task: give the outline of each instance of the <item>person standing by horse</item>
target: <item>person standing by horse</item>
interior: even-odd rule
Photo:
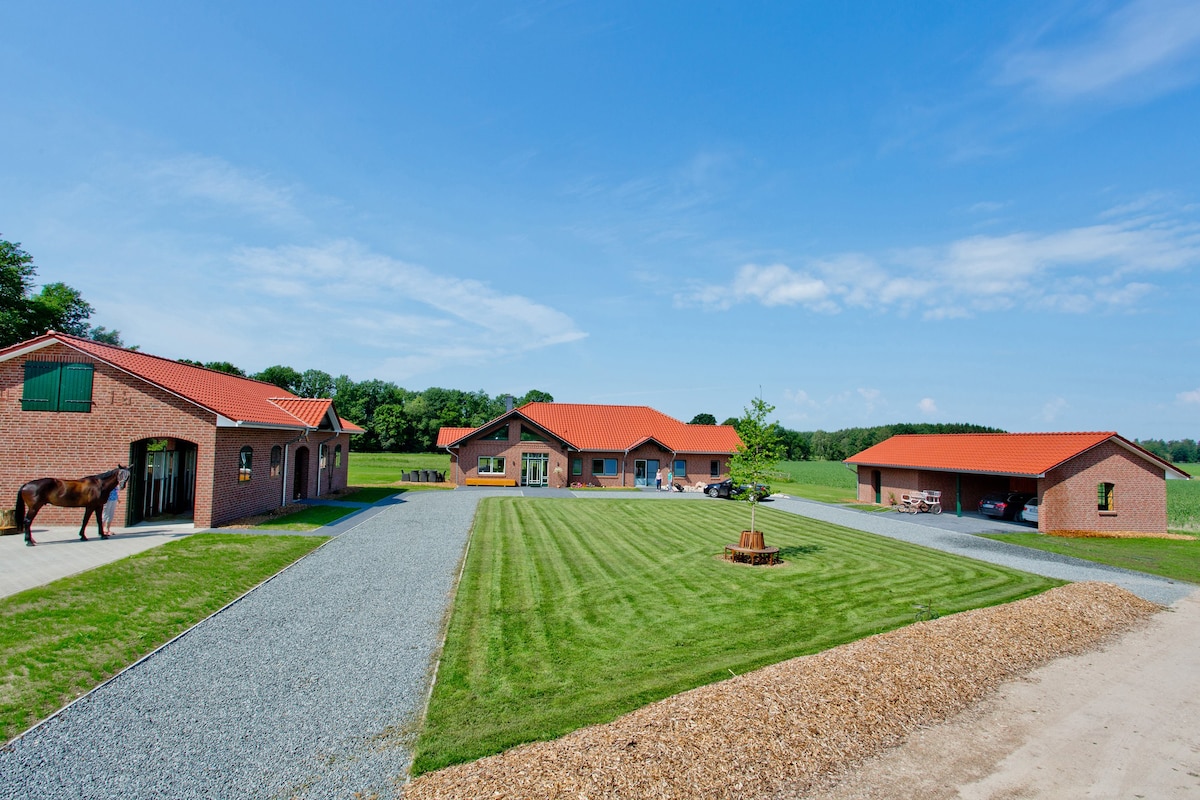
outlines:
[[[110,537],[112,534],[112,524],[119,498],[120,486],[114,486],[108,496],[102,512],[102,521],[104,530]]]

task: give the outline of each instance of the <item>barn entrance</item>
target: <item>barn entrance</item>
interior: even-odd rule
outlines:
[[[293,488],[292,499],[297,500],[308,498],[309,474],[309,448],[301,446],[295,452]]]
[[[195,493],[197,444],[183,440],[171,438],[142,439],[131,444],[130,453],[131,479],[128,486],[126,525],[132,525],[139,522],[172,519],[189,519],[193,516]]]

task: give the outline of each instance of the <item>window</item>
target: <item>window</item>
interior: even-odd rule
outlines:
[[[544,437],[537,433],[529,429],[523,425],[521,429],[521,441],[545,441]]]
[[[717,460],[710,460],[710,477],[714,478],[718,478],[720,475],[720,462]]]
[[[673,462],[673,472],[675,478],[686,477],[687,475],[687,464],[685,460],[678,459]]]
[[[571,476],[581,476],[583,472],[582,463],[582,458],[571,458]]]
[[[503,474],[505,471],[505,461],[504,457],[479,457],[478,462],[478,472],[481,474]]]
[[[617,474],[617,462],[615,458],[609,459],[592,459],[592,475],[613,476]]]
[[[79,412],[90,413],[92,402],[93,367],[92,363],[31,361],[25,361],[22,399],[22,411]]]
[[[1111,483],[1100,483],[1097,488],[1098,496],[1098,511],[1115,511],[1114,494],[1115,485]]]
[[[252,448],[248,446],[244,446],[240,451],[239,456],[239,465],[238,482],[247,482],[251,480],[252,460]]]
[[[318,461],[319,469],[325,469],[327,464],[327,447],[324,443],[320,443],[318,450]]]
[[[486,440],[507,441],[509,437],[509,429],[507,425],[505,425],[490,433],[481,436],[480,440]]]
[[[334,469],[340,469],[342,465],[342,446],[339,444],[335,446],[334,453]]]
[[[269,474],[271,478],[279,477],[281,473],[282,455],[282,448],[277,445],[272,447],[270,454],[270,459]]]

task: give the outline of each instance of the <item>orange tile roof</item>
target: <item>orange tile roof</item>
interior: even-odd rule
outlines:
[[[332,400],[299,398],[272,384],[208,369],[141,352],[55,332],[50,333],[0,350],[0,360],[37,350],[56,342],[93,357],[123,371],[142,379],[234,422],[294,428],[316,428],[332,404]]]
[[[845,460],[847,464],[860,465],[917,468],[944,471],[1022,476],[1040,476],[1057,466],[1106,441],[1114,438],[1122,447],[1175,472],[1179,472],[1173,466],[1113,432],[1070,432],[1062,433],[926,434],[896,435]]]
[[[568,443],[572,448],[583,451],[626,452],[649,438],[653,439],[675,453],[732,453],[741,442],[734,427],[686,424],[647,406],[633,406],[532,402],[491,421],[487,425],[511,415],[523,416]],[[439,432],[438,446],[449,446],[464,439],[479,428],[444,428]]]

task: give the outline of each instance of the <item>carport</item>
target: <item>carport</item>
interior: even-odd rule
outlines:
[[[859,502],[892,505],[905,493],[924,490],[941,490],[944,510],[960,515],[976,509],[981,498],[990,492],[1019,491],[1035,494],[1042,500],[1038,526],[1040,531],[1061,530],[1166,532],[1166,479],[1188,479],[1187,473],[1113,432],[1074,433],[954,434],[898,435],[861,452],[843,462],[857,469]]]

